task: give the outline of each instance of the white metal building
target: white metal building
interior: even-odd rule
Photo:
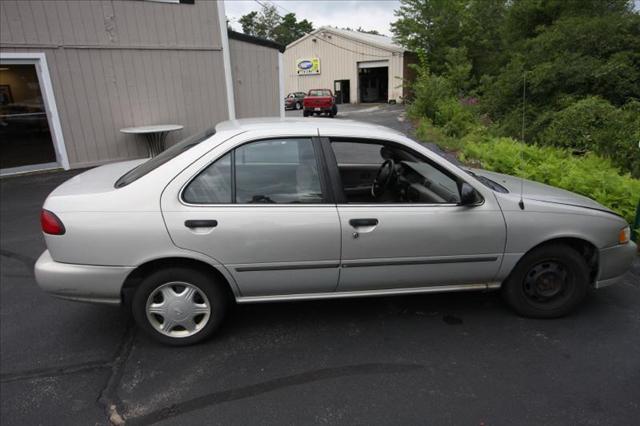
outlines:
[[[408,65],[416,61],[415,55],[407,51],[388,37],[329,27],[322,27],[287,45],[284,55],[285,88],[287,93],[309,90],[315,88],[329,88],[335,93],[339,103],[384,102],[400,102],[408,96],[406,81],[413,79],[413,73]]]

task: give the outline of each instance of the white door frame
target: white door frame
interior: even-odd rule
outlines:
[[[70,167],[59,117],[45,53],[43,52],[0,52],[0,62],[4,64],[31,64],[35,65],[48,121],[53,144],[57,159],[56,163],[37,164],[5,169],[0,169],[0,175],[6,175],[40,170],[53,169],[61,167],[68,171]]]

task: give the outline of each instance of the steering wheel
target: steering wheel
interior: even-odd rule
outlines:
[[[385,192],[389,186],[394,180],[396,172],[394,160],[388,159],[382,163],[372,184],[371,193],[374,198],[377,198]]]

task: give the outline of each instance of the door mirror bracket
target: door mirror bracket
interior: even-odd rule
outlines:
[[[473,205],[479,203],[479,197],[477,192],[472,186],[465,182],[463,182],[460,187],[460,205]]]

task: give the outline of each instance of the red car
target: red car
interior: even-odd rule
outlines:
[[[314,114],[318,115],[323,113],[328,115],[330,117],[334,117],[337,113],[337,107],[335,102],[335,98],[330,89],[311,89],[303,100],[304,111],[303,112],[304,118]]]

